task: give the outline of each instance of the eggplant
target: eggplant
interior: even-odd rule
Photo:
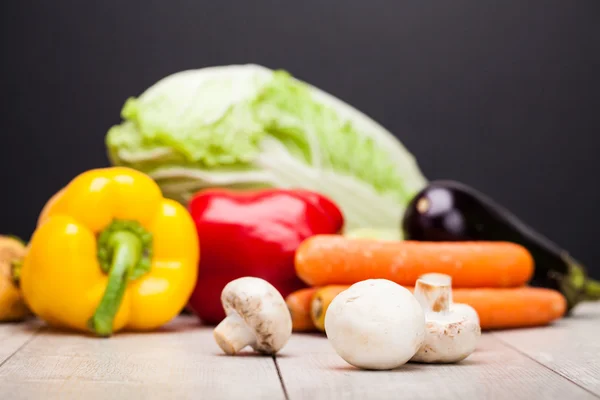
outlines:
[[[585,267],[562,248],[532,228],[507,209],[479,191],[462,183],[449,180],[440,180],[431,182],[410,201],[401,222],[401,227],[405,240],[432,241],[505,241],[520,244],[531,253],[535,264],[534,273],[529,283],[530,286],[543,287],[560,291],[566,297],[568,313],[580,302],[600,300],[600,282],[590,278]]]

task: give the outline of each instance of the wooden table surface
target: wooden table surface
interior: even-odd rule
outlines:
[[[484,334],[476,352],[458,365],[432,365],[410,364],[393,371],[361,371],[350,366],[337,356],[324,336],[313,334],[294,334],[286,346],[276,358],[255,355],[249,352],[237,357],[223,355],[213,340],[211,328],[199,326],[192,317],[180,317],[159,332],[144,334],[120,334],[109,339],[102,339],[50,330],[38,321],[19,324],[0,324],[0,399],[128,399],[329,399],[528,399],[600,399],[600,304],[584,304],[577,309],[573,316],[548,327],[497,332]]]

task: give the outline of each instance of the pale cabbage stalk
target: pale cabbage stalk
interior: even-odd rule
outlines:
[[[162,79],[138,97],[128,99],[122,110],[123,122],[109,130],[106,141],[111,164],[132,167],[148,174],[157,181],[166,195],[184,203],[195,193],[203,188],[222,187],[242,190],[261,187],[301,188],[317,191],[329,197],[340,206],[346,220],[345,229],[373,228],[399,230],[401,217],[408,202],[427,182],[411,153],[390,132],[356,109],[327,93],[295,78],[284,71],[273,71],[257,64],[219,66],[179,72]]]

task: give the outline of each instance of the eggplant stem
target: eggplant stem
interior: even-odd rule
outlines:
[[[586,282],[584,290],[584,300],[587,301],[591,301],[600,300],[600,282],[592,279],[588,279]]]

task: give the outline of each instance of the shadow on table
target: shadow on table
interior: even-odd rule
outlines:
[[[323,367],[322,369],[333,371],[350,372],[368,372],[379,373],[383,372],[388,373],[404,373],[430,370],[434,366],[440,366],[456,368],[462,368],[470,366],[479,365],[485,363],[475,360],[466,359],[458,363],[438,364],[434,364],[410,362],[398,368],[391,370],[370,370],[362,369],[349,365],[329,367]]]

